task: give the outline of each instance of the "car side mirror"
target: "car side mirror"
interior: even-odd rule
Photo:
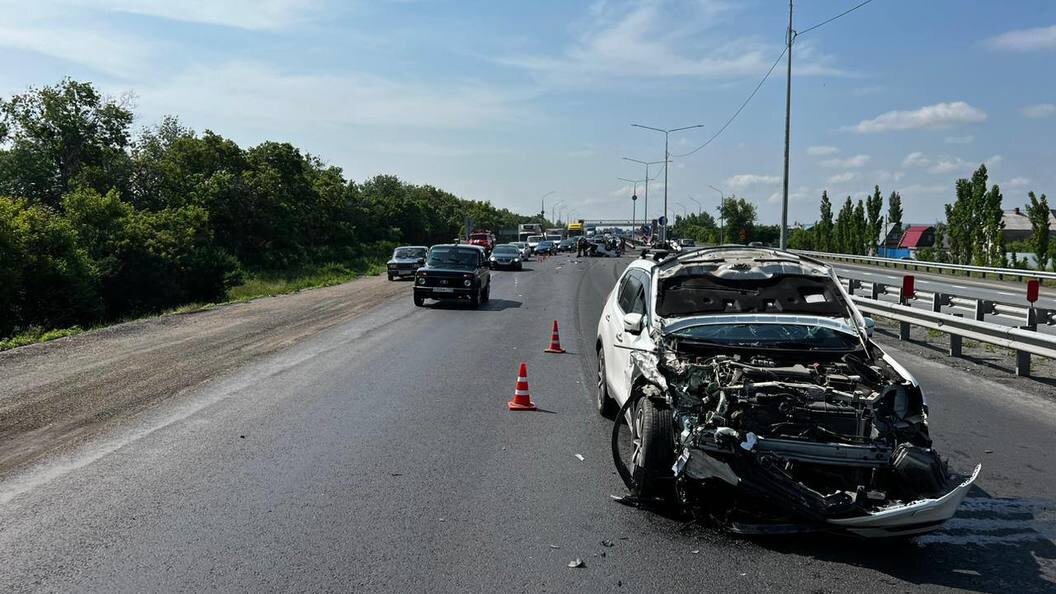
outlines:
[[[628,313],[623,316],[623,326],[625,331],[631,334],[638,335],[641,333],[644,320],[642,314],[634,313]]]
[[[869,317],[864,317],[865,324],[865,328],[867,336],[872,337],[874,333],[876,325],[875,320]]]

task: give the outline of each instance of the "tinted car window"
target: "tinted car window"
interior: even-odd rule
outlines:
[[[508,245],[503,245],[495,247],[494,254],[500,254],[505,253],[514,255],[519,254],[519,250],[517,247]]]
[[[640,292],[642,287],[640,278],[632,272],[626,275],[621,285],[618,297],[618,304],[621,310],[625,313],[632,313],[635,300]]]
[[[431,249],[429,256],[428,265],[435,267],[448,267],[472,269],[478,266],[480,262],[480,253],[478,250],[457,248],[444,246],[440,247],[439,246]]]

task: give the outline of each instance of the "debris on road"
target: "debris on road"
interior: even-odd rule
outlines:
[[[607,540],[603,540],[599,543],[604,547],[610,548],[614,546],[614,542]]]
[[[559,549],[562,547],[559,545],[550,544],[549,547],[552,549]]]
[[[577,558],[568,563],[568,568],[582,568],[586,567],[585,563],[581,559]]]
[[[585,460],[583,456],[582,455],[577,453],[575,456],[577,458],[581,461],[583,461]]]

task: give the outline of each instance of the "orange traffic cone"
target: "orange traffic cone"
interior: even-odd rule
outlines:
[[[521,410],[526,411],[533,411],[538,409],[531,399],[529,392],[529,387],[527,377],[527,370],[526,363],[521,361],[514,395],[513,399],[508,402],[508,410],[515,411]]]
[[[562,347],[560,343],[559,334],[558,322],[554,319],[550,346],[543,352],[550,353],[565,353],[566,351]]]

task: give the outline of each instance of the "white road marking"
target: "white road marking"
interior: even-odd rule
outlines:
[[[998,294],[1010,296],[1014,296],[1017,294],[1015,293],[1003,291],[997,291]]]
[[[967,287],[959,285],[950,285],[954,288],[961,289],[963,290],[968,288]]]
[[[998,499],[969,497],[965,499],[958,511],[958,515],[946,523],[941,531],[917,537],[921,545],[937,544],[960,545],[995,545],[1039,541],[1056,542],[1056,505],[1051,501],[1035,499]]]

